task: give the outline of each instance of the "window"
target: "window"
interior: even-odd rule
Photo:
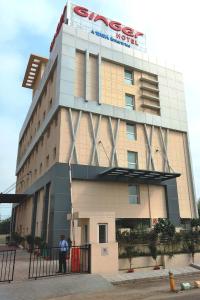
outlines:
[[[42,163],[40,163],[40,175],[42,171]]]
[[[50,136],[50,125],[47,130],[47,138],[51,137]]]
[[[133,85],[134,82],[133,77],[133,72],[129,70],[125,69],[124,74],[125,83],[131,85]]]
[[[47,90],[47,86],[45,86],[44,91],[44,98],[46,96]]]
[[[88,225],[86,225],[88,224],[84,225],[84,243],[87,244],[88,242]]]
[[[45,110],[43,113],[43,120],[45,120],[46,112]]]
[[[132,141],[136,140],[136,126],[135,124],[131,124],[127,123],[126,126],[127,136],[128,140],[134,140]]]
[[[52,98],[49,103],[49,111],[52,107]]]
[[[128,188],[128,194],[129,200],[129,204],[139,204],[139,190],[137,185],[129,185]]]
[[[137,154],[136,152],[128,151],[127,156],[128,154],[128,168],[135,169],[137,169],[138,165],[137,167]]]
[[[99,236],[99,243],[107,243],[108,241],[108,224],[98,224]]]
[[[56,157],[56,147],[54,147],[53,152],[53,159],[57,158]]]
[[[56,114],[55,117],[55,128],[57,126],[58,122],[58,114]]]
[[[49,155],[47,155],[46,158],[46,167],[48,167],[49,163]]]
[[[38,103],[38,108],[42,107],[41,106],[41,98]]]
[[[42,135],[40,142],[41,144],[41,148],[43,145],[43,141],[44,139]]]
[[[125,94],[125,108],[132,111],[133,110],[135,109],[135,96],[127,94]]]

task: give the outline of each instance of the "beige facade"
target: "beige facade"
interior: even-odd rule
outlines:
[[[18,174],[17,192],[22,193],[37,180],[55,163],[77,163],[83,165],[93,165],[106,167],[113,166],[128,167],[127,152],[132,151],[138,154],[138,169],[147,169],[148,151],[147,140],[152,131],[152,156],[156,171],[165,171],[167,153],[168,172],[175,171],[182,174],[177,180],[180,214],[182,218],[193,218],[193,209],[190,178],[189,177],[188,155],[186,145],[186,133],[159,127],[127,121],[73,109],[65,108],[60,108],[36,143]],[[140,204],[129,206],[127,200],[128,196],[127,185],[121,183],[112,187],[112,183],[84,183],[83,187],[80,182],[75,182],[73,190],[75,201],[75,207],[78,211],[87,208],[92,204],[100,211],[108,206],[109,211],[113,206],[117,217],[125,217],[158,218],[167,216],[165,196],[163,188],[149,185],[140,185]],[[134,69],[134,85],[128,85],[124,80],[124,73],[125,67],[109,61],[101,61],[102,103],[118,107],[125,108],[125,94],[133,95],[135,99],[135,111],[139,111],[157,114],[158,109],[148,108],[143,106],[146,102],[154,103],[147,96],[158,97],[158,79],[156,75],[148,74]],[[55,102],[56,64],[51,73],[19,144],[18,162],[22,158]],[[97,101],[98,79],[97,72],[98,62],[96,56],[89,56],[88,67],[88,101]],[[76,65],[75,96],[84,98],[85,94],[84,72],[86,61],[86,54],[77,50],[76,55]],[[95,194],[95,190],[101,190],[102,185],[109,185],[108,194],[104,197],[99,193],[103,201],[95,197],[95,204],[87,194]],[[127,133],[127,124],[135,124],[136,135],[134,140],[129,140]],[[77,157],[71,152],[72,138],[72,126],[77,128],[75,145]],[[97,145],[96,152],[98,156],[92,156],[93,144],[92,128],[97,131],[96,139]],[[112,136],[116,132],[116,159],[111,162],[113,148]],[[36,232],[40,235],[41,214],[38,209]],[[163,138],[168,140],[166,153],[164,152],[162,142]],[[81,189],[85,196],[81,205],[79,198],[79,193]],[[39,81],[35,81],[35,87],[39,85]],[[143,99],[144,91],[147,99]],[[113,195],[118,195],[116,199]],[[96,204],[101,203],[100,207]]]
[[[125,67],[109,61],[102,60],[101,65],[101,82],[102,103],[124,108],[125,104],[125,94],[131,95],[135,96],[135,107],[136,111],[146,112],[151,114],[160,115],[159,103],[159,99],[158,80],[156,75],[152,74],[148,74],[138,70],[134,70],[134,85],[129,85],[125,84],[124,79],[124,73]],[[97,101],[98,99],[97,93],[98,89],[98,58],[94,56],[89,56],[88,63],[88,95],[87,100],[92,101],[90,100]],[[87,54],[76,51],[76,73],[75,96],[85,98],[85,73],[86,56]]]
[[[32,101],[20,133],[16,173],[17,177],[16,194],[23,194],[22,201],[13,208],[13,230],[24,237],[28,235],[40,237],[50,246],[57,246],[60,234],[65,234],[66,238],[70,237],[74,245],[91,244],[91,273],[111,273],[127,268],[127,260],[118,259],[118,245],[116,241],[116,230],[133,229],[152,227],[159,218],[168,218],[177,227],[181,227],[180,218],[186,223],[192,218],[197,217],[188,139],[186,113],[182,75],[170,67],[159,65],[154,62],[143,53],[135,50],[124,42],[103,38],[90,30],[91,18],[83,18],[83,28],[73,28],[73,22],[66,22],[66,9],[63,14],[51,47],[49,59],[32,54],[29,59],[22,86],[32,89]],[[152,258],[140,257],[135,260],[135,267],[153,267]],[[158,260],[161,265],[171,266],[171,260],[159,256]],[[178,265],[189,261],[186,257],[180,256],[173,261]],[[87,34],[83,31],[87,22]]]
[[[33,209],[32,198],[28,198],[24,203],[17,207],[16,220],[15,226],[15,230],[24,237],[27,235],[31,234],[31,229],[32,213]]]
[[[192,209],[190,206],[192,201],[192,197],[190,187],[187,160],[187,151],[185,143],[186,134],[179,132],[153,126],[147,126],[148,135],[152,129],[153,130],[152,141],[152,155],[156,171],[164,171],[165,163],[165,154],[163,150],[162,139],[161,135],[168,137],[168,147],[167,152],[170,171],[175,171],[182,174],[180,178],[177,179],[179,197],[180,213],[182,218],[192,218]],[[118,131],[116,146],[118,166],[123,167],[128,167],[127,155],[127,151],[133,151],[138,153],[138,169],[147,169],[147,151],[148,153],[147,141],[145,133],[144,125],[140,124],[136,124],[136,140],[130,141],[127,136],[126,122],[121,119]],[[76,147],[78,159],[78,163],[85,165],[91,164],[91,154],[93,149],[91,131],[91,119],[89,113],[82,113],[81,116],[79,128],[77,132]],[[110,166],[110,162],[112,149],[112,143],[110,125],[108,117],[101,117],[98,134],[98,142],[100,141],[103,143],[98,143],[97,150],[99,157],[99,166]],[[69,162],[71,145],[69,111],[66,109],[62,109],[61,114],[61,123],[60,134],[61,140],[60,144],[59,161],[65,163]],[[72,114],[74,123],[76,123],[80,113],[77,111],[73,111]],[[96,127],[100,117],[97,115],[92,115],[93,121],[93,126]],[[116,129],[117,123],[117,119],[111,119],[113,131]],[[92,164],[98,165],[97,161]],[[72,163],[77,163],[76,161],[72,160]]]
[[[34,137],[44,121],[49,111],[50,111],[54,104],[55,100],[55,95],[56,73],[56,67],[55,67],[46,84],[35,108],[30,119],[29,120],[25,130],[19,144],[18,157],[18,161],[21,161],[20,160],[26,152]],[[36,90],[38,86],[41,81],[42,75],[44,71],[42,71],[42,74],[39,73],[37,78],[36,79],[34,87],[34,91]],[[44,66],[40,67],[44,69]]]
[[[121,49],[119,45],[114,46],[99,44],[95,38],[90,40],[90,36],[69,31],[68,26],[64,25],[57,38],[49,59],[31,55],[26,72],[23,86],[33,89],[32,103],[20,134],[16,175],[17,175],[16,194],[27,194],[27,200],[15,207],[15,230],[24,236],[29,234],[42,237],[48,243],[55,246],[59,235],[65,233],[77,245],[90,243],[92,254],[92,273],[116,272],[118,268],[118,246],[116,242],[116,229],[118,220],[132,220],[146,223],[150,226],[160,218],[170,218],[180,227],[180,218],[187,220],[196,217],[196,211],[189,152],[183,89],[180,73],[160,66],[147,60],[142,55],[138,56],[129,49]],[[36,62],[34,77],[30,76]],[[144,172],[141,177],[137,171]],[[118,171],[123,171],[120,177]]]
[[[167,216],[165,196],[164,187],[160,186],[146,185],[142,184],[139,186],[140,196],[139,204],[129,204],[128,199],[128,184],[122,183],[98,182],[74,181],[72,187],[72,191],[73,207],[74,211],[79,212],[85,211],[89,212],[96,211],[103,213],[105,211],[113,212],[116,218],[166,218]]]

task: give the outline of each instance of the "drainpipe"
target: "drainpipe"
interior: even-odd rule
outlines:
[[[151,207],[150,194],[149,184],[147,185],[148,189],[148,197],[149,211],[150,225],[151,226],[152,225],[151,222],[152,218],[151,217]]]
[[[72,191],[72,177],[71,164],[69,161],[69,187],[70,191],[71,207],[71,225],[70,227],[71,231],[70,236],[71,234],[72,245],[75,246],[75,239],[74,224],[74,215],[73,206]]]

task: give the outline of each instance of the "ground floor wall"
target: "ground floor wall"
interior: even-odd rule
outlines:
[[[129,201],[128,189],[129,185],[128,183],[114,182],[103,182],[83,181],[77,180],[72,182],[72,191],[73,207],[74,211],[114,211],[116,218],[147,218],[151,219],[158,218],[167,218],[167,211],[165,190],[164,186],[159,186],[143,184],[138,184],[138,191],[139,195],[138,204],[130,204]]]
[[[170,257],[166,255],[159,255],[157,258],[157,264],[162,268],[168,268],[166,269],[175,268],[188,266],[193,262],[191,254],[176,254],[172,257]],[[155,260],[150,256],[142,256],[138,257],[133,257],[131,265],[133,269],[139,269],[143,268],[144,269],[149,268],[153,268],[156,264]],[[118,264],[119,262],[119,270],[128,270],[130,267],[130,263],[128,259],[129,258],[120,258]],[[194,257],[194,263],[196,264],[200,264],[200,253],[196,253]]]
[[[159,218],[169,218],[174,225],[179,226],[180,218],[177,188],[176,179],[170,179],[163,183],[161,182],[156,184],[152,182],[138,182],[137,180],[124,178],[116,181],[116,178],[104,177],[99,175],[108,168],[80,165],[71,165],[71,168],[68,164],[56,163],[27,190],[24,192],[30,196],[26,200],[14,209],[15,213],[15,230],[24,236],[28,234],[41,237],[50,245],[57,246],[60,234],[65,234],[66,237],[72,236],[72,228],[73,218],[71,213],[90,212],[111,212],[115,214],[115,219],[122,218],[148,219],[151,220]],[[128,184],[137,184],[139,187],[139,204],[130,204],[128,200]],[[81,228],[77,225],[77,234],[80,234]]]

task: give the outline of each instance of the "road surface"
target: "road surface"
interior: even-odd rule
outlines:
[[[176,293],[170,292],[168,279],[166,278],[151,280],[131,282],[126,283],[117,285],[111,290],[102,292],[74,294],[64,296],[64,297],[54,298],[50,298],[47,300],[83,300],[81,299],[88,300],[158,300],[167,299],[174,300],[172,299],[183,300],[200,300],[200,289],[194,289],[187,291],[180,291],[180,283],[183,282],[189,282],[193,284],[194,281],[200,279],[198,274],[195,274],[187,276],[179,276],[175,278],[176,282],[176,287],[179,291]]]

